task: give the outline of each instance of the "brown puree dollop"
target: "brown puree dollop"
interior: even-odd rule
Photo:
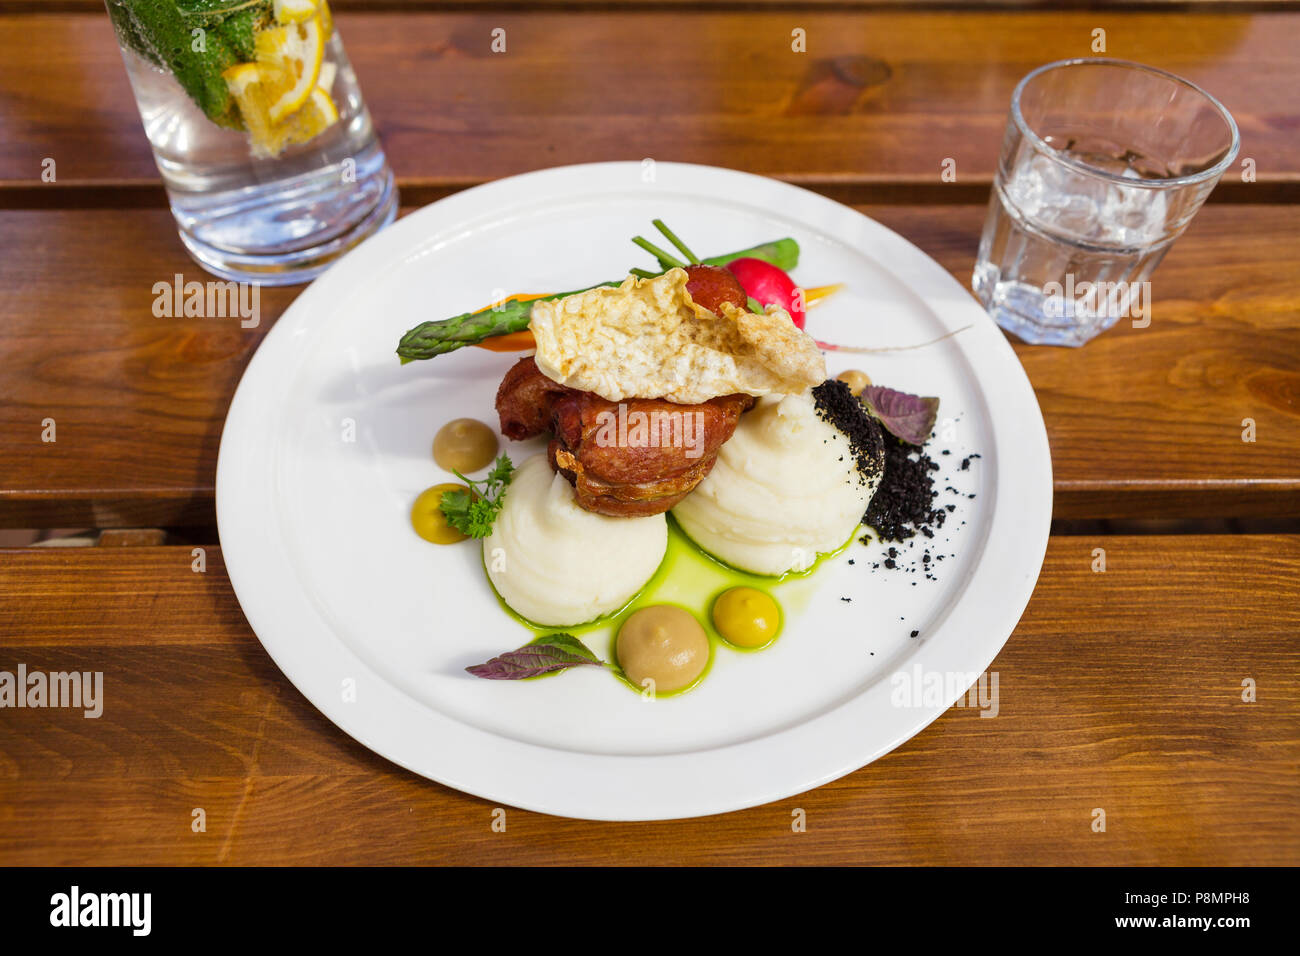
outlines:
[[[710,645],[703,627],[691,613],[672,605],[655,605],[640,609],[629,616],[618,633],[616,648],[618,662],[628,680],[641,689],[650,689],[655,693],[668,693],[686,688],[699,678],[709,661]]]
[[[465,474],[487,467],[495,459],[498,448],[498,439],[490,427],[483,422],[470,418],[460,418],[449,422],[439,429],[433,443],[433,455],[436,465],[448,471],[458,471]]]

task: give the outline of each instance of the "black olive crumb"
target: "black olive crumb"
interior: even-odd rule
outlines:
[[[817,416],[845,435],[854,457],[860,483],[866,485],[876,481],[885,465],[884,434],[878,422],[867,412],[865,407],[851,392],[845,383],[835,379],[829,379],[812,389]]]
[[[934,476],[942,469],[922,447],[905,442],[885,430],[860,400],[852,395],[846,384],[837,380],[827,380],[812,390],[817,415],[847,437],[862,485],[880,481],[863,517],[863,524],[874,530],[880,542],[908,543],[910,549],[914,543],[909,539],[933,540],[949,514],[956,512],[955,504],[938,505]],[[907,562],[896,547],[889,547],[884,560],[870,564],[874,571],[882,565],[889,570],[903,569]],[[914,575],[919,567],[927,580],[938,580],[931,572],[933,557],[926,551],[921,562],[904,568]],[[969,470],[971,461],[981,456],[971,453],[961,460],[960,470]],[[959,498],[963,494],[949,483],[943,490]],[[937,451],[940,457],[953,455],[951,448]],[[865,545],[873,542],[870,534],[860,538]]]
[[[885,451],[884,477],[864,516],[864,523],[874,529],[882,541],[900,542],[921,534],[933,538],[934,528],[941,527],[947,514],[944,509],[932,507],[935,492],[932,474],[940,468],[922,448],[904,442],[886,433],[883,438]]]

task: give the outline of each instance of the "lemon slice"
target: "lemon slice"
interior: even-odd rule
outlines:
[[[269,71],[255,63],[246,63],[233,66],[224,71],[222,75],[232,96],[235,100],[255,148],[264,151],[271,139],[270,105],[278,99],[287,80],[277,71]]]
[[[318,11],[321,0],[274,0],[273,7],[274,16],[277,22],[284,24],[303,22],[312,18]]]
[[[338,121],[339,115],[337,108],[330,94],[325,89],[317,88],[310,93],[309,104],[310,110],[323,120],[322,130]]]
[[[338,121],[339,117],[336,106],[328,93],[320,88],[315,88],[310,92],[307,100],[302,107],[284,121],[271,128],[270,147],[276,154],[291,144],[308,142]]]
[[[330,61],[325,61],[322,65],[319,76],[317,86],[326,92],[331,93],[337,70],[336,64]]]
[[[270,118],[271,105],[279,101],[290,80],[280,70],[255,63],[234,65],[222,74],[243,116],[255,154],[264,157],[276,156],[291,144],[307,142],[338,121],[338,111],[328,92],[320,87],[310,90],[303,104],[281,122],[272,122]]]
[[[324,30],[319,19],[314,17],[303,22],[274,27],[259,31],[254,39],[257,65],[280,71],[288,79],[285,90],[268,108],[269,121],[277,124],[304,105],[317,85],[324,54]]]

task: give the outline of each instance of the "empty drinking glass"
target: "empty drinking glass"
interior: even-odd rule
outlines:
[[[973,290],[999,325],[1028,343],[1080,346],[1125,317],[1150,321],[1149,276],[1236,156],[1240,141],[1234,120],[1218,101],[1198,87],[1166,71],[1124,61],[1100,58],[1059,61],[1038,68],[1022,79],[1015,89],[972,282]]]

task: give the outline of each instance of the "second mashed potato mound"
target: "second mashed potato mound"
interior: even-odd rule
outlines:
[[[857,527],[881,479],[878,469],[871,478],[864,477],[855,463],[854,451],[842,432],[819,417],[810,392],[784,396],[768,396],[742,418],[732,438],[721,448],[714,470],[672,512],[684,531],[701,547],[729,565],[758,574],[775,575],[808,568],[819,553],[831,552],[845,544]]]
[[[661,564],[667,547],[667,526],[664,514],[642,517],[610,517],[581,509],[575,499],[573,489],[564,477],[552,471],[543,453],[523,462],[505,493],[504,504],[490,535],[483,540],[483,556],[489,579],[505,603],[522,617],[542,626],[573,626],[618,610],[640,591]]]

